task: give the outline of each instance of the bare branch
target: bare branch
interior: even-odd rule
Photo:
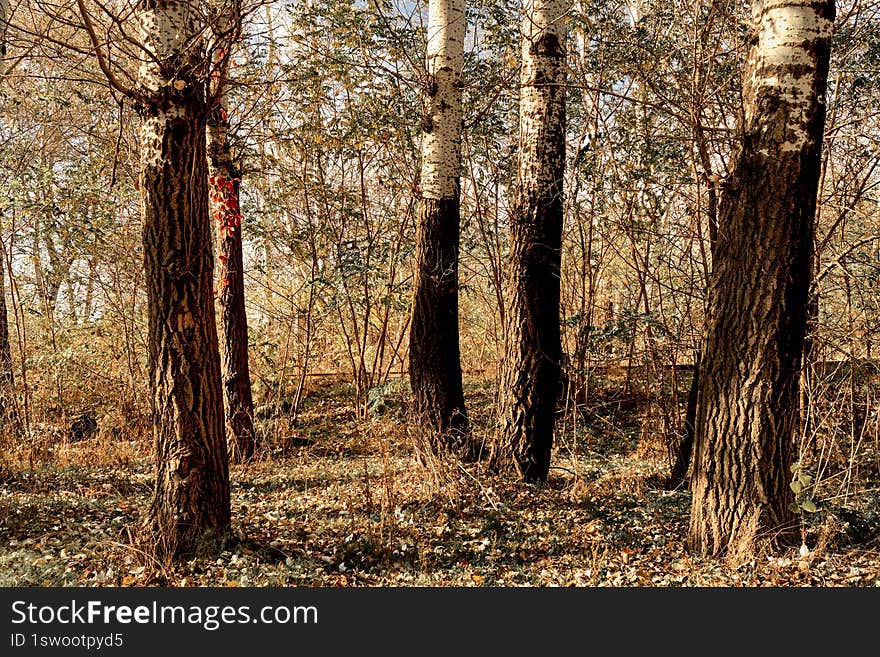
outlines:
[[[104,55],[93,24],[90,16],[86,8],[83,0],[77,0],[77,5],[93,47],[94,53],[96,56],[98,65],[111,87],[126,96],[134,98],[138,95],[134,89],[126,85],[122,84],[112,72]]]

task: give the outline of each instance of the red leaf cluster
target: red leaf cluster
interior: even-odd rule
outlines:
[[[209,180],[211,191],[210,199],[214,205],[213,217],[218,223],[218,230],[221,237],[225,239],[232,239],[236,229],[241,226],[242,216],[240,210],[237,185],[238,179],[227,179],[220,176],[212,176]]]

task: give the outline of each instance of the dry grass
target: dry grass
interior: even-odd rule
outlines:
[[[425,448],[418,428],[406,417],[403,397],[392,398],[384,415],[359,421],[344,390],[337,387],[311,395],[296,426],[279,417],[262,423],[260,457],[232,470],[234,538],[217,554],[180,563],[157,563],[132,540],[132,531],[149,502],[152,478],[151,439],[143,426],[121,437],[117,428],[105,427],[89,440],[71,444],[45,439],[6,445],[0,473],[0,585],[341,586],[431,585],[482,586],[719,586],[794,585],[835,586],[880,585],[880,509],[867,478],[845,499],[823,500],[821,485],[815,493],[821,511],[803,516],[804,554],[796,548],[768,553],[737,564],[691,557],[683,546],[690,502],[688,493],[665,491],[655,485],[665,474],[664,450],[646,448],[637,416],[617,423],[614,436],[602,420],[581,419],[559,439],[549,484],[539,488],[486,473],[479,465],[438,458]],[[485,384],[472,391],[478,428],[485,425],[491,396]]]

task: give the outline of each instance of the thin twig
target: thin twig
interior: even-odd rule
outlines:
[[[120,149],[121,145],[123,130],[123,121],[124,97],[119,99],[119,126],[117,138],[115,146],[113,164],[109,186],[112,189],[116,183]]]

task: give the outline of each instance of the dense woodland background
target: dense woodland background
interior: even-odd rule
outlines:
[[[703,332],[717,200],[731,169],[742,105],[743,73],[751,26],[747,3],[705,0],[658,2],[575,1],[568,11],[565,192],[561,279],[562,385],[549,481],[538,488],[479,464],[438,457],[426,446],[408,387],[408,343],[416,235],[427,9],[423,2],[308,0],[242,4],[242,34],[230,64],[227,108],[232,152],[241,173],[241,225],[255,437],[254,459],[231,467],[233,530],[238,538],[209,560],[155,561],[136,546],[137,520],[150,500],[153,466],[137,109],[102,72],[77,3],[10,0],[0,83],[0,247],[14,384],[6,401],[18,418],[0,430],[0,582],[7,584],[547,584],[604,585],[749,584],[875,585],[880,583],[880,229],[880,1],[839,0],[832,46],[815,236],[808,349],[801,377],[801,416],[795,448],[799,541],[738,563],[692,555],[684,547],[690,501],[687,485],[666,486],[685,436],[689,390]],[[464,61],[459,294],[461,362],[472,432],[488,441],[496,428],[495,401],[508,298],[511,189],[516,175],[521,7],[516,1],[468,2]],[[84,3],[118,77],[133,53],[121,35],[133,3]]]

